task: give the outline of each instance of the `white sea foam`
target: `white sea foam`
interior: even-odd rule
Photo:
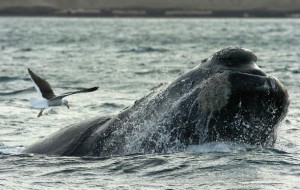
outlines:
[[[187,147],[187,152],[205,153],[210,152],[234,152],[245,151],[247,147],[248,148],[251,146],[249,145],[236,143],[234,142],[224,141],[226,142],[216,142],[208,143],[200,145],[191,145]]]
[[[9,154],[18,154],[25,148],[22,146],[23,147],[19,146],[8,146],[2,143],[0,143],[0,153]]]

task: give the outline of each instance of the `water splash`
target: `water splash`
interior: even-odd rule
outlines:
[[[188,146],[186,150],[188,152],[196,153],[200,153],[219,152],[226,152],[231,153],[231,152],[235,153],[238,152],[245,151],[249,148],[251,148],[251,146],[246,144],[237,143],[228,141],[223,141],[225,142],[216,142],[208,143],[200,145],[192,145]]]

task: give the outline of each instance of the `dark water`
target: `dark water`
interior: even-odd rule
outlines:
[[[0,18],[0,189],[300,189],[300,126],[300,20],[294,19],[124,19],[30,18]],[[291,101],[289,113],[278,130],[278,138],[275,147],[269,149],[231,143],[214,143],[189,147],[185,152],[166,154],[131,155],[111,158],[73,157],[57,157],[38,155],[21,155],[21,150],[41,138],[70,124],[100,115],[115,114],[149,92],[151,88],[163,82],[170,82],[183,72],[199,64],[202,59],[227,46],[240,46],[253,50],[258,57],[258,65],[270,74],[278,78],[288,89]],[[57,94],[90,86],[99,86],[100,90],[93,93],[72,96],[68,97],[71,107],[70,111],[63,107],[46,110],[43,117],[37,118],[38,110],[31,109],[28,104],[29,98],[37,95],[27,75],[28,67],[47,79],[55,89]]]

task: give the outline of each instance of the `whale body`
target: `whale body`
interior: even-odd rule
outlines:
[[[272,147],[276,141],[276,130],[287,113],[289,103],[287,90],[277,79],[268,75],[256,65],[257,58],[251,50],[230,47],[220,50],[207,59],[203,60],[201,64],[181,75],[170,84],[162,84],[152,90],[149,94],[138,100],[130,107],[113,116],[102,116],[71,125],[60,130],[26,148],[23,152],[28,153],[68,156],[109,156],[139,153],[166,153],[186,150],[187,146],[220,141],[232,141],[257,146]]]

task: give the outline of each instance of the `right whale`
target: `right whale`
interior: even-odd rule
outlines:
[[[181,151],[189,146],[218,141],[231,141],[266,147],[272,147],[276,140],[276,132],[279,125],[287,113],[289,103],[287,90],[277,79],[268,75],[256,65],[257,58],[251,50],[230,47],[213,54],[210,58],[203,60],[200,65],[181,75],[170,84],[162,84],[155,88],[146,96],[135,102],[133,106],[113,116],[103,116],[68,126],[26,148],[23,153],[31,153],[70,156],[107,156],[137,153],[163,153]]]

